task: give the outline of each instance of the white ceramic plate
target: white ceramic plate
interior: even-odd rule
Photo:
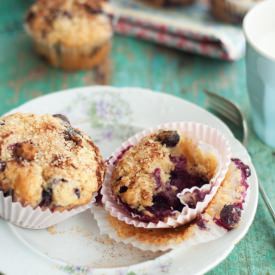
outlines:
[[[172,96],[137,88],[86,87],[60,92],[35,99],[12,111],[43,113],[63,113],[69,117],[73,125],[83,129],[89,134],[99,146],[106,158],[124,140],[139,130],[162,123],[182,120],[202,122],[215,127],[223,131],[230,141],[234,155],[250,165],[252,172],[250,180],[251,190],[240,226],[220,239],[206,244],[198,245],[187,250],[178,249],[164,254],[146,253],[134,248],[121,244],[117,244],[99,235],[97,225],[89,211],[68,220],[49,230],[43,230],[37,231],[18,228],[0,220],[0,272],[16,275],[24,270],[24,274],[120,274],[130,275],[139,274],[201,274],[208,271],[222,261],[247,232],[254,218],[258,199],[258,185],[255,170],[245,149],[233,136],[229,130],[222,122],[206,111],[193,104]]]

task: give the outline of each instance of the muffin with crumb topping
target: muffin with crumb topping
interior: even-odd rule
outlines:
[[[39,207],[44,210],[59,211],[69,210],[90,203],[101,186],[104,177],[105,167],[103,160],[98,149],[87,135],[72,126],[66,117],[62,115],[40,115],[17,113],[0,118],[0,190],[4,197],[11,197],[13,202],[18,202],[23,206],[30,206],[34,209]]]
[[[128,148],[122,152],[115,162],[111,177],[111,186],[112,192],[117,199],[117,203],[123,207],[126,212],[139,221],[156,223],[160,221],[166,221],[168,217],[176,216],[181,213],[186,204],[191,208],[195,208],[198,201],[202,201],[207,193],[199,191],[192,194],[194,195],[183,203],[178,196],[184,189],[190,189],[194,187],[200,188],[205,185],[209,184],[216,171],[218,163],[215,155],[211,152],[203,152],[194,142],[178,131],[170,130],[161,130],[143,138],[135,145]]]
[[[159,7],[174,7],[184,5],[194,4],[193,3],[197,1],[195,0],[137,0],[143,2],[147,4]]]
[[[28,33],[34,40],[35,48],[39,54],[46,58],[51,65],[68,70],[88,69],[101,64],[106,61],[111,47],[112,27],[110,19],[107,14],[108,13],[109,5],[106,0],[56,0],[52,1],[44,0],[37,0],[30,8],[26,16],[25,23],[26,29]]]
[[[211,0],[211,11],[214,17],[219,20],[228,23],[241,23],[243,18],[248,11],[256,4],[264,0]]]

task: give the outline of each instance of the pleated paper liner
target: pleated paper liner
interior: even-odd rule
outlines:
[[[103,204],[105,208],[111,215],[119,220],[136,227],[151,228],[163,228],[176,227],[187,223],[194,219],[197,215],[203,211],[216,193],[228,169],[230,163],[231,151],[229,143],[222,133],[216,129],[203,124],[192,122],[176,122],[163,124],[156,127],[145,130],[137,134],[130,138],[121,145],[109,159],[105,179],[101,191]],[[111,189],[111,178],[115,163],[118,157],[121,156],[121,153],[131,146],[135,145],[143,138],[151,134],[156,132],[161,129],[164,130],[176,130],[180,133],[194,142],[203,150],[210,151],[216,156],[218,163],[217,171],[209,183],[199,188],[194,186],[190,189],[186,188],[179,194],[178,194],[183,202],[186,193],[192,194],[196,192],[203,192],[206,194],[203,201],[198,201],[195,208],[191,208],[186,203],[182,211],[175,216],[169,217],[164,221],[160,221],[156,223],[151,222],[147,223],[137,220],[128,213],[126,213],[122,205],[118,203]]]
[[[247,180],[249,173],[249,168],[243,164],[238,159],[231,162],[227,175],[215,196],[203,213],[195,220],[187,225],[176,228],[156,229],[152,229],[138,228],[133,225],[129,225],[113,217],[101,206],[96,206],[92,208],[92,212],[97,222],[102,235],[106,235],[117,242],[121,242],[125,244],[129,244],[142,250],[157,251],[165,251],[179,247],[184,248],[188,248],[194,245],[208,242],[219,238],[226,234],[229,230],[233,230],[241,221],[241,217],[246,205],[245,203],[249,194],[249,186]],[[230,215],[224,222],[221,217],[221,212],[226,207],[235,207],[238,211],[239,220]],[[231,224],[226,224],[226,221],[231,221]],[[230,213],[234,216],[234,210]]]
[[[6,196],[6,198],[1,190],[0,192],[0,216],[4,219],[13,224],[23,228],[36,229],[44,229],[57,224],[64,221],[69,218],[82,212],[88,209],[92,206],[95,201],[96,194],[94,194],[92,200],[87,204],[70,210],[66,210],[62,212],[57,211],[43,210],[39,207],[35,208],[35,209],[30,206],[22,206],[21,203],[12,201],[12,196]]]

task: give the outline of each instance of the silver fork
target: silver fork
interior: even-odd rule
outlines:
[[[248,134],[248,129],[247,122],[242,112],[238,106],[234,103],[227,99],[221,96],[206,90],[204,91],[207,96],[209,106],[214,112],[218,116],[228,124],[228,121],[234,125],[238,129],[241,131],[242,137],[238,139],[240,139],[244,146],[247,146]],[[259,180],[259,189],[262,197],[273,219],[275,224],[275,213],[271,203],[265,191],[261,182]]]

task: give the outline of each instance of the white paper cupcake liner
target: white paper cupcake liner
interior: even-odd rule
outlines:
[[[70,210],[66,210],[62,212],[52,212],[48,209],[43,211],[40,207],[35,208],[35,209],[30,206],[23,206],[18,202],[13,202],[11,196],[4,197],[3,191],[0,191],[0,217],[17,226],[30,229],[44,229],[57,224],[63,221],[90,208],[95,201],[96,194],[94,194],[92,200],[87,204]]]
[[[166,251],[180,247],[188,248],[194,245],[211,241],[216,239],[224,235],[227,231],[217,225],[213,222],[211,222],[211,230],[206,230],[203,234],[198,226],[195,226],[192,233],[192,238],[186,240],[182,243],[176,243],[172,241],[165,244],[159,245],[150,244],[141,242],[137,240],[134,236],[130,238],[124,238],[119,236],[116,231],[108,221],[108,212],[101,207],[97,206],[93,208],[92,212],[97,222],[101,234],[107,236],[115,241],[119,243],[123,243],[127,245],[131,245],[141,250],[148,251],[157,252],[162,251]],[[210,227],[210,224],[207,225]]]
[[[141,241],[136,237],[138,232],[127,238],[120,236],[118,231],[113,227],[108,218],[110,214],[101,206],[96,206],[91,210],[96,220],[101,233],[118,242],[131,245],[142,250],[155,252],[160,251],[166,251],[180,247],[183,250],[195,245],[215,240],[225,235],[228,231],[216,223],[215,219],[224,205],[231,204],[242,204],[241,216],[242,218],[243,212],[246,208],[246,204],[250,189],[249,186],[245,186],[241,181],[242,175],[238,174],[238,169],[236,165],[232,164],[230,170],[231,174],[223,184],[219,190],[215,199],[201,216],[201,221],[202,219],[205,225],[204,229],[197,223],[192,224],[188,229],[188,232],[182,241],[179,242],[172,238],[164,244],[153,244],[153,242],[148,242]],[[170,229],[162,229],[165,230],[172,230]]]
[[[122,221],[135,227],[152,228],[162,228],[175,227],[189,222],[204,210],[215,194],[224,178],[230,164],[231,152],[228,140],[224,136],[223,134],[216,129],[199,123],[191,122],[176,122],[172,123],[166,123],[153,128],[148,129],[136,134],[123,143],[113,154],[108,161],[108,165],[104,182],[101,192],[102,196],[102,201],[106,210],[113,216]],[[204,192],[208,193],[204,198],[204,200],[197,202],[195,208],[190,208],[187,204],[183,209],[181,213],[175,217],[168,217],[165,222],[161,221],[157,223],[145,223],[133,218],[130,214],[125,212],[122,205],[118,204],[111,190],[111,177],[115,162],[122,152],[128,148],[138,143],[143,138],[161,129],[168,130],[177,130],[190,138],[200,146],[212,151],[212,152],[216,154],[218,162],[218,168],[216,173],[209,183],[199,188],[194,186],[190,189],[184,189],[179,196],[182,201],[187,193],[192,193],[197,190],[200,192]]]

